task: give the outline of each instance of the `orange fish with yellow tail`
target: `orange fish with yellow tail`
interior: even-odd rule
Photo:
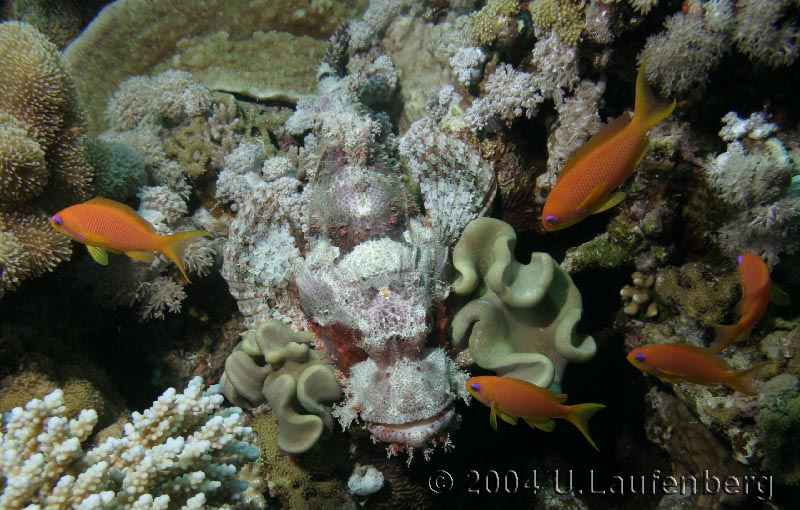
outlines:
[[[183,263],[184,250],[197,236],[212,236],[207,231],[197,230],[162,236],[157,234],[153,225],[146,221],[127,205],[104,198],[94,198],[83,203],[74,205],[61,210],[50,218],[50,225],[58,231],[74,240],[85,244],[90,254],[95,261],[103,265],[108,265],[108,252],[123,253],[134,259],[147,262],[153,261],[155,251],[161,253],[175,263],[185,279],[189,282]]]
[[[708,349],[684,343],[665,343],[648,345],[633,349],[627,356],[627,360],[638,369],[655,376],[663,381],[672,383],[687,382],[713,387],[722,384],[747,395],[755,395],[759,392],[754,387],[755,377],[764,365],[760,364],[747,369],[736,371],[731,370],[725,360],[717,354]]]
[[[477,376],[466,380],[466,387],[471,395],[491,409],[490,422],[493,429],[497,431],[497,416],[511,425],[516,424],[518,418],[522,418],[528,425],[550,433],[555,427],[554,418],[563,418],[575,425],[593,447],[598,449],[589,433],[588,422],[593,415],[605,406],[601,404],[589,403],[574,405],[564,405],[568,395],[555,393],[520,379],[496,376]]]
[[[735,311],[739,318],[734,325],[715,325],[716,337],[709,347],[712,351],[719,352],[731,344],[747,337],[755,324],[763,315],[769,302],[772,287],[770,278],[769,269],[760,256],[748,252],[737,257],[737,270],[741,281],[742,291],[742,296],[735,307]]]
[[[612,121],[591,138],[567,160],[553,188],[547,198],[542,211],[542,225],[545,231],[554,231],[566,228],[589,216],[606,210],[616,205],[624,199],[625,193],[614,190],[631,174],[642,158],[648,145],[647,131],[672,112],[676,102],[662,103],[657,100],[646,81],[643,61],[638,72],[636,86],[635,109],[632,119],[626,113]]]

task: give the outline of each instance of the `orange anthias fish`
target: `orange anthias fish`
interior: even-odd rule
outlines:
[[[726,361],[717,354],[708,349],[684,343],[665,343],[648,345],[634,349],[627,356],[628,361],[640,370],[655,376],[664,381],[674,383],[687,382],[709,386],[725,385],[735,390],[748,395],[755,395],[759,392],[753,386],[755,377],[763,365],[759,364],[751,368],[737,371],[730,370]]]
[[[747,253],[737,256],[738,272],[741,280],[742,296],[735,307],[735,311],[739,318],[734,325],[715,325],[716,337],[709,347],[712,351],[719,352],[731,344],[747,337],[755,324],[763,316],[770,299],[771,285],[769,269],[760,256],[754,254]]]
[[[542,226],[547,231],[556,231],[570,226],[590,215],[604,211],[616,205],[625,198],[624,192],[613,192],[633,171],[643,156],[648,145],[647,131],[672,112],[676,102],[662,103],[657,100],[646,81],[643,61],[638,72],[636,86],[635,109],[632,119],[625,113],[607,125],[591,138],[567,160],[553,188],[547,198],[542,211]]]
[[[74,240],[85,244],[90,254],[95,261],[103,265],[108,264],[108,252],[124,253],[134,259],[149,262],[154,258],[153,251],[160,252],[174,262],[185,278],[189,282],[183,263],[184,249],[198,236],[212,236],[207,231],[197,230],[162,236],[157,234],[153,226],[127,205],[112,200],[101,198],[95,198],[82,203],[68,207],[51,216],[50,225],[58,231]]]
[[[555,426],[554,418],[563,418],[576,426],[593,447],[598,449],[588,431],[588,421],[596,412],[606,407],[602,404],[588,403],[568,406],[564,404],[568,396],[564,394],[558,394],[520,379],[496,376],[477,376],[466,380],[466,387],[471,395],[491,409],[490,422],[493,429],[497,431],[497,416],[510,424],[516,424],[518,418],[522,418],[528,425],[550,433]]]

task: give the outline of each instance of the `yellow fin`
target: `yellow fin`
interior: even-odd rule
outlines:
[[[96,246],[86,245],[89,253],[94,260],[98,263],[102,265],[108,265],[108,253],[106,249]]]
[[[496,406],[496,402],[493,401],[490,407],[490,425],[494,431],[497,431],[497,419]]]
[[[186,247],[193,242],[196,237],[204,236],[205,237],[212,237],[211,233],[201,230],[195,230],[191,231],[183,232],[165,236],[159,236],[158,239],[160,245],[158,250],[170,259],[178,268],[188,283],[191,283],[185,270],[183,262],[183,258]]]
[[[605,200],[592,210],[590,214],[595,214],[603,212],[617,205],[625,198],[626,194],[620,190],[609,195]]]
[[[577,165],[576,164],[594,151],[598,147],[605,143],[627,127],[631,121],[629,114],[622,114],[602,128],[567,159],[559,175],[557,180],[559,180]]]
[[[657,99],[649,85],[645,75],[646,61],[642,60],[637,76],[634,116],[631,123],[636,125],[643,133],[647,131],[672,112],[676,105],[675,99],[668,103],[661,102]]]
[[[591,206],[597,203],[602,199],[604,192],[605,183],[600,183],[595,186],[584,199],[576,208],[576,212],[585,212],[593,210],[595,208]]]
[[[530,426],[548,432],[552,432],[555,427],[555,420],[547,418],[543,419],[539,418],[523,418],[526,423]]]
[[[724,383],[731,388],[742,393],[749,395],[756,395],[760,392],[754,386],[757,377],[762,368],[768,363],[764,362],[747,369],[736,371],[730,371],[726,373],[726,377]]]
[[[577,427],[594,449],[599,451],[594,441],[589,434],[588,425],[589,419],[598,411],[606,407],[605,405],[592,403],[585,403],[567,407],[570,410],[564,418]]]
[[[133,259],[138,260],[144,262],[152,262],[155,256],[152,252],[148,251],[126,251],[124,253]]]

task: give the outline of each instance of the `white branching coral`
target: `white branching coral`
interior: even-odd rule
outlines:
[[[722,250],[731,255],[743,252],[760,253],[771,266],[777,263],[781,253],[795,253],[800,250],[800,233],[796,227],[800,217],[800,198],[791,193],[792,178],[797,172],[800,155],[795,151],[789,151],[777,137],[768,137],[774,127],[762,114],[755,114],[748,119],[741,119],[732,111],[723,118],[725,125],[720,134],[728,143],[727,151],[709,160],[705,168],[709,183],[724,203],[736,211],[735,217],[720,228],[719,237]]]
[[[465,119],[474,131],[479,131],[485,128],[493,118],[508,124],[515,119],[523,115],[530,119],[538,113],[538,106],[544,99],[539,88],[539,81],[536,76],[514,69],[510,64],[501,63],[487,79],[486,84],[486,94],[474,102],[465,113]]]
[[[736,28],[734,34],[738,49],[752,60],[774,67],[786,66],[792,64],[800,52],[800,31],[795,23],[790,20],[795,18],[784,19],[786,9],[792,4],[798,5],[797,0],[776,0],[767,2],[751,0],[740,0],[735,3],[737,8],[736,19]]]
[[[658,85],[662,93],[667,96],[686,92],[693,88],[706,82],[710,71],[717,66],[719,60],[730,44],[725,34],[715,32],[706,25],[704,18],[678,13],[666,18],[665,32],[649,37],[640,55],[640,63],[646,63],[647,79]]]
[[[239,408],[220,409],[223,399],[218,384],[203,392],[203,380],[198,377],[191,380],[182,394],[170,387],[147,411],[132,413],[131,422],[124,424],[122,437],[110,437],[89,451],[84,451],[83,446],[97,423],[98,415],[94,410],[84,410],[74,419],[67,418],[61,389],[40,399],[31,400],[26,406],[13,409],[4,420],[4,429],[0,441],[0,509],[112,509],[151,510],[213,508],[234,498],[246,485],[235,478],[241,464],[255,460],[259,453],[245,441],[252,431],[243,425]]]
[[[190,73],[179,70],[168,70],[154,77],[135,76],[122,82],[110,100],[105,112],[106,119],[113,128],[120,130],[132,129],[148,115],[160,115],[173,120],[180,120],[185,116],[195,116],[201,114],[211,106],[210,92],[195,81]]]

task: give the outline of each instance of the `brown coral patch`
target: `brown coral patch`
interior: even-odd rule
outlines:
[[[679,268],[671,267],[663,269],[656,278],[655,291],[658,297],[665,302],[675,307],[682,313],[698,321],[705,326],[724,323],[727,313],[740,294],[740,287],[738,275],[734,272],[728,273],[720,277],[713,275],[707,266],[700,263],[689,263]]]

